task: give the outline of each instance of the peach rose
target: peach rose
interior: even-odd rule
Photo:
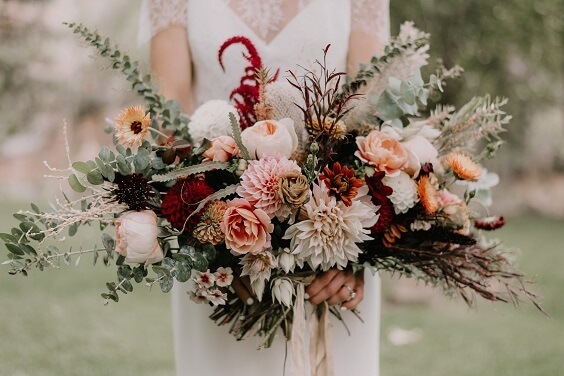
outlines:
[[[239,153],[239,149],[235,141],[232,137],[228,136],[220,136],[212,139],[210,148],[206,150],[202,155],[209,160],[214,161],[226,162],[232,157]]]
[[[275,227],[271,222],[269,217],[263,210],[254,208],[247,200],[238,198],[229,202],[221,224],[221,229],[225,235],[225,243],[227,248],[231,249],[232,253],[241,255],[249,253],[253,254],[257,254],[271,246],[271,234]]]
[[[241,135],[242,141],[245,146],[248,150],[251,158],[261,159],[267,156],[279,157],[284,156],[288,158],[292,155],[297,148],[298,144],[298,138],[294,126],[293,120],[286,118],[278,121],[272,120],[259,121],[252,126],[244,130]]]
[[[398,175],[400,171],[406,169],[409,164],[409,156],[407,151],[399,141],[382,132],[373,129],[366,137],[358,136],[356,139],[358,149],[354,154],[364,162],[374,166],[376,170],[385,172],[387,176],[394,176]]]
[[[158,234],[157,217],[153,211],[148,210],[142,211],[130,211],[123,213],[116,221],[116,251],[127,259],[125,260],[132,263],[140,263],[151,264],[162,261],[164,255],[157,239]]]
[[[407,141],[402,142],[402,146],[408,151],[409,159],[409,164],[405,171],[412,177],[416,177],[418,176],[422,165],[426,163],[432,163],[434,168],[440,168],[441,164],[438,160],[438,152],[431,142],[430,142],[424,137],[416,134]]]

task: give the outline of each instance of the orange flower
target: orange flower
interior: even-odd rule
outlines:
[[[334,196],[342,200],[346,206],[352,206],[352,200],[358,195],[358,188],[362,187],[364,184],[363,180],[355,177],[354,170],[349,168],[346,166],[341,166],[339,162],[335,162],[332,168],[325,167],[323,173],[319,175],[319,179],[325,182],[331,196]]]
[[[419,179],[418,186],[418,193],[420,197],[420,201],[424,209],[427,214],[433,214],[438,211],[440,207],[440,203],[437,190],[435,186],[432,182],[430,175],[424,175]]]
[[[116,127],[115,135],[117,140],[122,146],[131,148],[136,146],[140,146],[144,138],[148,134],[151,121],[149,114],[145,114],[145,110],[143,106],[139,105],[137,106],[133,106],[122,110],[115,120],[115,129]]]
[[[450,168],[458,179],[464,180],[477,181],[480,177],[482,172],[480,166],[474,162],[466,155],[459,153],[453,152],[444,157],[443,162],[447,168]]]

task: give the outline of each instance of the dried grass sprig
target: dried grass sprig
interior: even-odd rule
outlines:
[[[403,237],[401,241],[386,248],[374,241],[366,245],[367,250],[361,261],[369,263],[377,269],[415,276],[429,283],[442,285],[444,289],[458,294],[470,306],[474,306],[476,294],[487,300],[494,301],[510,302],[517,306],[525,298],[529,300],[541,311],[546,314],[538,302],[539,297],[526,287],[525,276],[514,268],[509,254],[499,249],[498,244],[486,247],[476,244],[471,245],[442,243],[429,239],[429,231],[418,231]],[[502,286],[502,291],[496,290],[496,286]]]
[[[487,144],[479,155],[479,159],[491,158],[503,142],[500,136],[505,130],[504,126],[511,120],[511,116],[507,114],[500,108],[507,103],[507,99],[494,98],[493,102],[489,96],[475,97],[458,111],[447,115],[441,128],[442,133],[435,141],[439,151],[440,155],[445,155],[453,151],[471,152],[480,141],[485,140]]]

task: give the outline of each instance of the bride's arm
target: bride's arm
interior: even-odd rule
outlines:
[[[161,93],[168,99],[173,99],[178,101],[185,112],[191,112],[192,108],[191,97],[191,62],[187,32],[187,0],[145,0],[144,6],[149,15],[145,23],[141,23],[141,28],[150,28],[151,44],[150,57],[151,69],[153,77],[159,85]]]
[[[389,0],[351,0],[351,31],[349,41],[349,46],[347,68],[348,73],[352,74],[356,73],[361,63],[367,64],[373,56],[382,54],[385,46],[390,37],[390,29]]]
[[[185,112],[191,113],[193,109],[192,105],[191,84],[191,61],[186,30],[183,26],[177,25],[173,25],[159,32],[151,39],[151,51],[150,55],[151,69],[153,76],[159,84],[160,92],[168,99],[173,99],[177,100]]]

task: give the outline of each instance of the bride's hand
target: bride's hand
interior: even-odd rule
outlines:
[[[307,287],[306,292],[309,296],[309,300],[312,304],[316,305],[326,301],[330,306],[341,304],[342,309],[347,309],[352,310],[362,301],[364,289],[364,273],[361,271],[355,274],[352,270],[345,270],[331,269],[318,275],[312,283]],[[350,299],[352,295],[355,295],[354,298]],[[352,294],[351,290],[355,292]]]

